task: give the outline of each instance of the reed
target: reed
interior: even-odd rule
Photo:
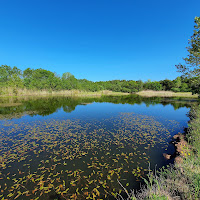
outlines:
[[[135,93],[137,94],[144,97],[181,97],[194,98],[198,98],[198,95],[196,94],[193,95],[191,92],[175,92],[177,93],[170,91],[158,91],[148,90],[144,90],[146,91],[142,91]]]
[[[23,96],[76,96],[80,97],[95,96],[111,95],[109,96],[124,95],[129,95],[129,93],[115,92],[107,90],[105,90],[94,92],[85,91],[75,90],[62,90],[58,91],[46,90],[29,90],[25,88],[24,89],[18,88],[6,87],[4,88],[0,88],[0,95],[1,97],[10,96],[18,96],[16,97]]]

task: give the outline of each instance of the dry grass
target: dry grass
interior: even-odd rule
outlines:
[[[2,88],[1,91],[1,97],[10,96],[47,96],[76,96],[80,97],[95,96],[109,95],[113,96],[120,95],[129,95],[129,93],[115,92],[111,92],[113,91],[106,90],[95,92],[91,92],[75,90],[65,90],[57,91],[39,90],[32,90],[16,88]]]
[[[177,93],[170,91],[158,91],[148,90],[144,90],[146,91],[141,91],[137,93],[135,94],[137,94],[144,97],[183,97],[194,98],[198,98],[198,96],[199,95],[195,94],[193,96],[191,92],[177,92]]]

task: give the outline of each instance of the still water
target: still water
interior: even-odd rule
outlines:
[[[143,181],[150,169],[157,169],[173,162],[173,160],[165,160],[162,153],[173,153],[174,149],[170,142],[175,134],[182,132],[187,125],[188,119],[187,114],[191,105],[196,102],[185,99],[143,98],[136,96],[121,96],[119,97],[83,98],[57,97],[21,99],[0,99],[0,199],[113,199],[119,194],[124,195],[124,191],[119,182],[128,190],[137,189]]]

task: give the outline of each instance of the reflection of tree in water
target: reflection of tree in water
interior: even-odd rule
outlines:
[[[37,115],[46,116],[52,114],[63,107],[64,112],[69,113],[75,110],[77,105],[86,105],[90,103],[97,102],[106,102],[116,104],[128,104],[132,105],[136,104],[139,105],[145,103],[148,108],[151,105],[161,104],[165,106],[166,105],[172,105],[175,110],[184,107],[190,108],[192,104],[194,104],[198,102],[190,99],[178,98],[172,98],[152,97],[148,98],[135,95],[128,96],[111,96],[93,97],[87,98],[89,97],[75,97],[77,98],[69,97],[48,97],[38,98],[27,100],[23,100],[15,99],[14,101],[9,99],[0,103],[5,105],[4,107],[0,107],[0,119],[6,119],[19,118],[25,115],[29,115],[32,116]],[[8,106],[8,102],[22,103],[14,106],[12,105]]]
[[[63,109],[66,113],[70,113],[75,110],[75,107],[70,107],[66,105],[62,107],[64,108]]]
[[[0,114],[0,120],[9,119],[20,118],[26,115],[32,116],[37,115],[37,113],[33,111],[29,111],[25,112],[16,113],[6,114]]]

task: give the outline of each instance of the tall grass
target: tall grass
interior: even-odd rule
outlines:
[[[48,90],[29,90],[25,88],[24,89],[18,88],[6,87],[2,87],[4,88],[0,88],[0,96],[94,96],[111,95],[127,95],[130,93],[114,92],[108,90],[104,90],[95,92],[84,91],[76,90],[62,90],[58,91]]]
[[[142,91],[136,93],[139,95],[145,97],[183,97],[194,98],[198,98],[198,96],[199,95],[195,94],[193,96],[191,92],[180,92],[164,91],[157,91],[149,90],[146,90]]]

